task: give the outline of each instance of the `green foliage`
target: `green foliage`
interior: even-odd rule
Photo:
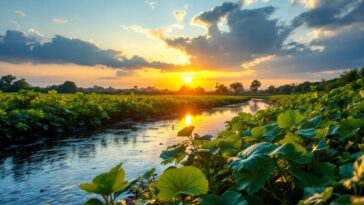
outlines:
[[[193,133],[193,127],[188,127],[181,130],[178,135],[187,139],[179,144],[167,148],[161,155],[164,164],[175,162],[173,166],[168,168],[157,181],[149,180],[147,184],[137,185],[135,198],[135,202],[141,204],[239,204],[331,204],[335,205],[348,204],[364,204],[364,111],[362,105],[364,101],[364,81],[360,79],[342,87],[334,89],[329,92],[314,92],[298,95],[287,96],[276,100],[274,105],[253,115],[242,113],[227,122],[226,130],[221,132],[215,137],[201,137]],[[42,117],[39,113],[34,116]]]
[[[200,170],[194,167],[188,166],[184,166],[186,167],[168,169],[161,175],[157,183],[157,187],[160,191],[157,197],[163,200],[170,200],[182,194],[194,196],[199,195],[206,194],[208,190],[208,182],[206,178]]]
[[[39,137],[59,135],[68,132],[78,131],[101,126],[107,123],[131,118],[137,120],[158,117],[175,113],[182,113],[187,109],[192,110],[212,107],[245,101],[248,97],[226,96],[146,96],[124,95],[83,94],[82,93],[72,94],[58,94],[57,91],[49,91],[47,95],[31,91],[19,91],[18,93],[10,94],[0,93],[0,133],[1,147],[14,143],[26,141],[34,141]],[[75,88],[71,82],[66,82],[62,92],[67,92]],[[8,82],[12,81],[11,75],[0,81],[4,85]]]

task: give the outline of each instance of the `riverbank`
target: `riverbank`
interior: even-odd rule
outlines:
[[[33,142],[45,136],[58,136],[67,133],[71,133],[98,128],[111,123],[128,120],[143,120],[151,118],[157,118],[169,115],[177,115],[188,111],[192,111],[200,109],[205,109],[244,102],[252,98],[245,96],[212,96],[208,95],[202,96],[153,96],[119,95],[85,94],[72,94],[66,95],[54,93],[42,94],[36,92],[28,91],[15,94],[0,94],[0,139],[2,142],[2,146],[8,146],[12,144]]]

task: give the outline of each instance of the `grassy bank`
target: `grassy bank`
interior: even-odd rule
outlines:
[[[124,95],[84,94],[58,94],[54,92],[47,94],[42,94],[30,91],[25,91],[14,94],[0,94],[0,139],[3,145],[19,142],[36,140],[40,136],[50,136],[57,135],[68,132],[75,131],[102,126],[103,124],[126,119],[141,120],[163,116],[174,115],[184,112],[242,102],[248,100],[250,97],[238,96],[146,96]]]
[[[277,98],[274,105],[253,115],[246,113],[242,113],[227,122],[227,129],[221,132],[216,137],[195,135],[193,126],[187,127],[178,132],[178,136],[187,139],[181,143],[167,148],[160,156],[163,160],[162,164],[171,165],[157,179],[153,174],[154,168],[147,172],[135,181],[124,182],[124,172],[120,165],[94,179],[91,183],[80,184],[80,188],[88,192],[102,195],[102,197],[91,199],[88,204],[105,204],[116,201],[119,196],[127,191],[131,191],[134,195],[122,202],[129,204],[196,204],[205,205],[236,204],[240,205],[281,204],[297,204],[301,205],[326,204],[335,205],[364,204],[364,80],[360,79],[340,88],[334,89],[329,92],[314,92]]]

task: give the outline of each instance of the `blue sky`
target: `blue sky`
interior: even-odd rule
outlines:
[[[82,86],[91,86],[95,84],[104,86],[127,87],[135,85],[177,88],[181,83],[176,83],[176,79],[181,79],[187,75],[194,77],[194,85],[200,85],[208,88],[213,86],[217,81],[227,83],[238,81],[246,83],[256,78],[262,81],[264,87],[292,82],[301,82],[307,80],[329,79],[336,76],[345,69],[364,65],[364,2],[360,0],[254,0],[234,1],[212,0],[137,0],[133,1],[117,0],[102,1],[76,0],[0,0],[0,75],[11,74],[28,79],[32,84],[44,86],[61,82],[70,79]]]

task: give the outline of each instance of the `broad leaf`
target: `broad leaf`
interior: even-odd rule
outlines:
[[[278,117],[277,122],[279,127],[282,128],[290,128],[293,126],[297,126],[303,119],[304,121],[304,116],[301,114],[296,110],[291,110],[280,114]]]
[[[327,201],[332,197],[333,189],[332,187],[325,187],[327,188],[319,187],[308,187],[304,189],[304,200],[300,201],[299,205],[300,204],[309,205],[316,205],[323,204]]]
[[[251,130],[252,137],[256,138],[260,138],[261,137],[265,134],[266,130],[265,128],[261,126],[262,127],[256,127]]]
[[[157,187],[159,190],[158,198],[162,200],[170,200],[177,196],[181,194],[185,194],[194,196],[204,194],[206,194],[208,190],[208,182],[206,178],[202,172],[197,168],[190,166],[185,166],[185,167],[170,169],[167,170],[162,174],[157,182]]]
[[[80,185],[80,188],[87,192],[92,193],[94,193],[104,195],[109,195],[113,193],[113,192],[117,192],[123,189],[127,186],[127,182],[125,180],[124,182],[125,175],[125,171],[121,168],[121,164],[120,164],[110,170],[109,172],[101,174],[97,176],[89,183],[84,183]]]
[[[199,204],[202,205],[243,205],[247,205],[248,204],[246,200],[242,197],[240,193],[231,191],[227,192],[226,192],[219,196],[214,194],[211,194],[204,196]]]
[[[177,136],[186,137],[191,136],[193,131],[195,127],[193,126],[190,126],[186,127],[181,130],[177,133]]]
[[[274,170],[274,165],[272,161],[272,160],[268,161],[265,161],[260,163],[261,166],[260,169],[256,170],[249,171],[249,170],[234,171],[234,178],[236,182],[235,189],[239,191],[244,190],[249,194],[253,194],[257,192],[263,187],[264,187],[265,183],[270,177],[272,174]]]
[[[265,165],[263,164],[271,162],[271,160],[268,156],[269,153],[277,147],[273,144],[265,142],[261,143],[255,144],[247,148],[243,151],[239,153],[236,157],[231,158],[230,161],[229,167],[236,171],[239,171],[243,169],[252,171],[261,169]]]

